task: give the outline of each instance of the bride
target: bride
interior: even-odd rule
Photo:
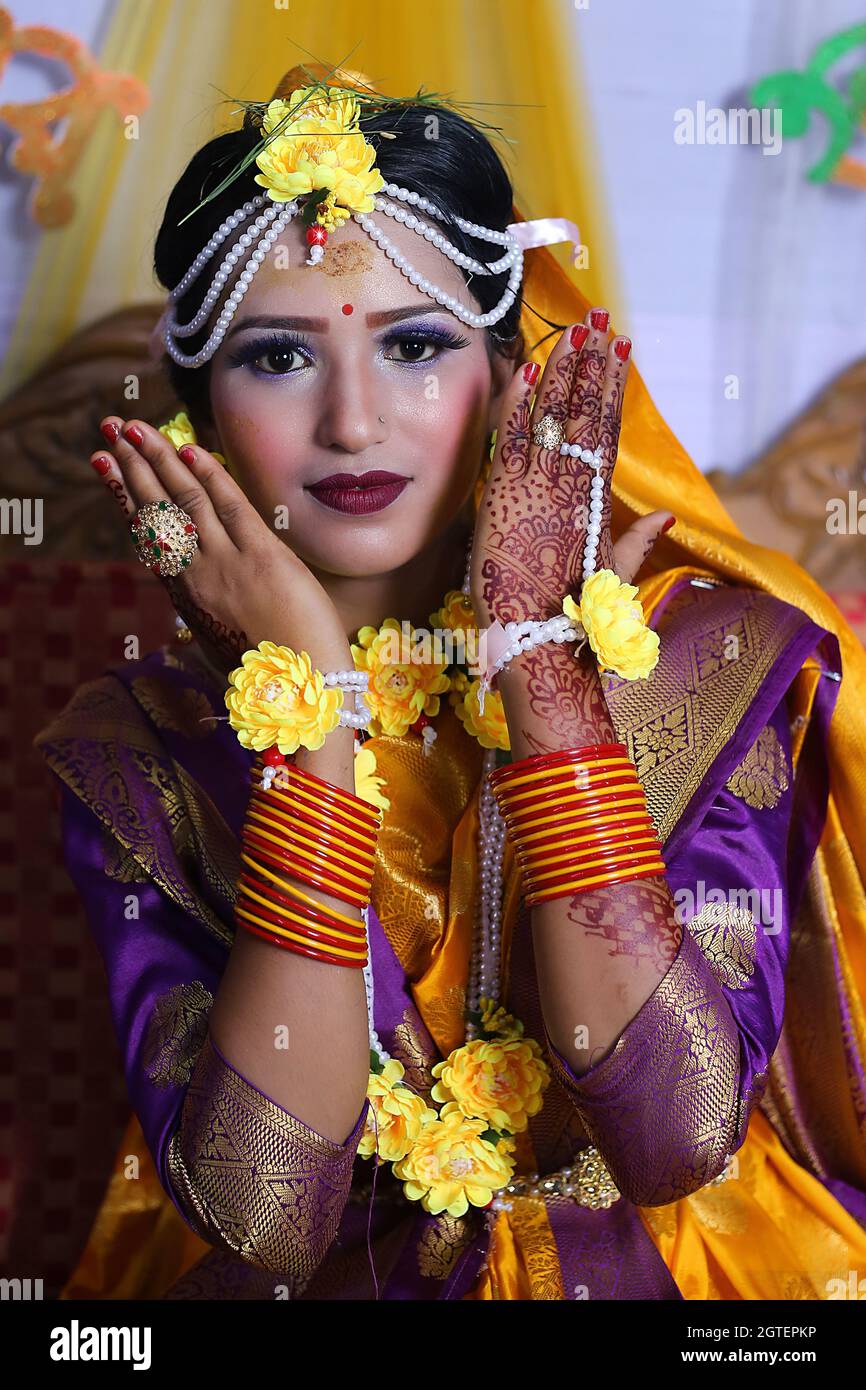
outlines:
[[[172,191],[156,244],[155,269],[169,296],[158,339],[184,412],[163,426],[111,414],[92,460],[140,557],[166,586],[184,624],[178,640],[89,682],[36,741],[60,783],[66,857],[103,957],[145,1169],[150,1155],[158,1183],[106,1197],[91,1239],[113,1252],[114,1285],[85,1257],[69,1296],[354,1299],[819,1298],[866,1255],[866,1198],[845,1146],[827,1152],[825,1106],[791,1035],[780,1057],[793,926],[810,908],[807,882],[827,813],[829,730],[841,668],[838,638],[790,599],[810,593],[803,571],[717,529],[695,566],[681,561],[717,523],[713,494],[665,435],[631,368],[631,342],[576,293],[545,248],[557,229],[517,219],[509,178],[485,133],[444,103],[387,100],[358,74],[304,67],[286,74],[269,103],[249,104],[243,126],[200,149]],[[836,1077],[842,1108],[862,1083],[862,1059],[853,1044]],[[851,1001],[827,963],[810,980],[845,1016]],[[436,648],[442,634],[480,637],[477,663]],[[641,464],[619,447],[624,399],[645,452]]]

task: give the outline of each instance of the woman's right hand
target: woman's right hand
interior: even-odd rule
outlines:
[[[244,652],[266,640],[308,652],[315,666],[323,670],[353,667],[349,643],[331,599],[309,569],[264,521],[226,469],[199,445],[183,446],[185,461],[167,437],[145,422],[108,416],[100,424],[112,452],[111,466],[102,475],[128,523],[145,503],[166,498],[188,513],[197,527],[199,543],[189,566],[177,576],[161,578],[175,607],[209,658],[226,675],[238,665]],[[90,457],[97,472],[101,471],[96,459],[108,456],[103,449]]]

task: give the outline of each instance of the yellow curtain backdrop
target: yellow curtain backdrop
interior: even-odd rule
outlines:
[[[0,394],[5,395],[75,330],[121,306],[158,299],[162,293],[152,274],[152,247],[169,189],[194,151],[211,136],[240,123],[232,98],[267,99],[284,71],[313,58],[362,70],[388,95],[408,95],[420,87],[447,94],[460,103],[493,103],[472,108],[469,114],[501,128],[513,143],[495,142],[515,184],[515,199],[525,217],[560,216],[576,220],[590,255],[588,268],[577,271],[570,264],[571,246],[554,247],[554,254],[592,302],[604,302],[621,321],[612,249],[594,157],[595,144],[578,59],[580,12],[561,0],[440,0],[430,7],[376,0],[332,0],[319,4],[288,0],[117,0],[99,61],[104,69],[129,73],[148,85],[151,103],[140,119],[140,138],[129,140],[115,114],[104,113],[70,185],[79,203],[73,220],[64,228],[32,233],[42,238],[0,378]]]

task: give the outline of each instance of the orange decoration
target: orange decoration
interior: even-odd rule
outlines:
[[[34,102],[0,104],[0,119],[21,134],[9,153],[10,164],[23,173],[37,175],[39,180],[31,207],[35,221],[45,228],[62,226],[71,220],[77,202],[67,185],[104,106],[112,106],[121,120],[137,115],[149,105],[148,87],[136,78],[124,74],[103,72],[86,46],[75,37],[49,27],[37,25],[16,27],[10,11],[0,6],[0,76],[13,53],[33,52],[66,64],[74,78],[73,85]],[[59,139],[50,127],[59,120],[68,123]]]

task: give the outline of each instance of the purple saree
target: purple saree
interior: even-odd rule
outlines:
[[[818,678],[806,728],[791,729],[788,692],[805,662],[839,673],[837,640],[798,610],[765,593],[722,585],[702,587],[682,577],[651,618],[662,637],[659,665],[646,682],[605,682],[612,719],[638,770],[664,850],[669,885],[687,925],[677,959],[607,1056],[578,1078],[547,1038],[536,987],[529,913],[518,908],[507,962],[505,1004],[546,1047],[554,1075],[541,1111],[530,1123],[531,1149],[540,1175],[579,1163],[580,1152],[595,1143],[621,1196],[606,1207],[592,1208],[590,1189],[575,1179],[572,1195],[553,1192],[543,1201],[556,1256],[534,1277],[532,1298],[682,1298],[637,1209],[670,1203],[723,1177],[763,1093],[783,1022],[790,934],[823,825],[828,795],[824,743],[839,686],[833,677]],[[194,649],[170,646],[88,682],[36,741],[60,783],[66,859],[106,965],[114,1023],[124,1052],[127,1087],[163,1184],[181,1215],[214,1249],[167,1293],[167,1298],[456,1299],[473,1296],[491,1237],[483,1212],[434,1217],[406,1199],[390,1168],[374,1166],[356,1156],[367,1106],[342,1146],[326,1140],[252,1086],[209,1041],[208,1016],[234,935],[233,904],[250,763],[224,719],[223,692]],[[476,795],[481,751],[446,709],[441,736],[429,760],[454,759],[451,801],[419,788],[442,832],[442,862],[418,866],[435,886],[426,896],[440,911],[412,914],[424,897],[386,835],[370,914],[375,1024],[384,1047],[405,1065],[407,1082],[425,1094],[442,1053],[412,990],[438,950],[457,889],[451,842]],[[866,1199],[841,1171],[816,1173],[855,1219],[866,1223]],[[424,778],[428,763],[412,750],[414,772]],[[524,1208],[525,1250],[532,1250],[531,1219]],[[412,736],[383,743],[412,746]]]

